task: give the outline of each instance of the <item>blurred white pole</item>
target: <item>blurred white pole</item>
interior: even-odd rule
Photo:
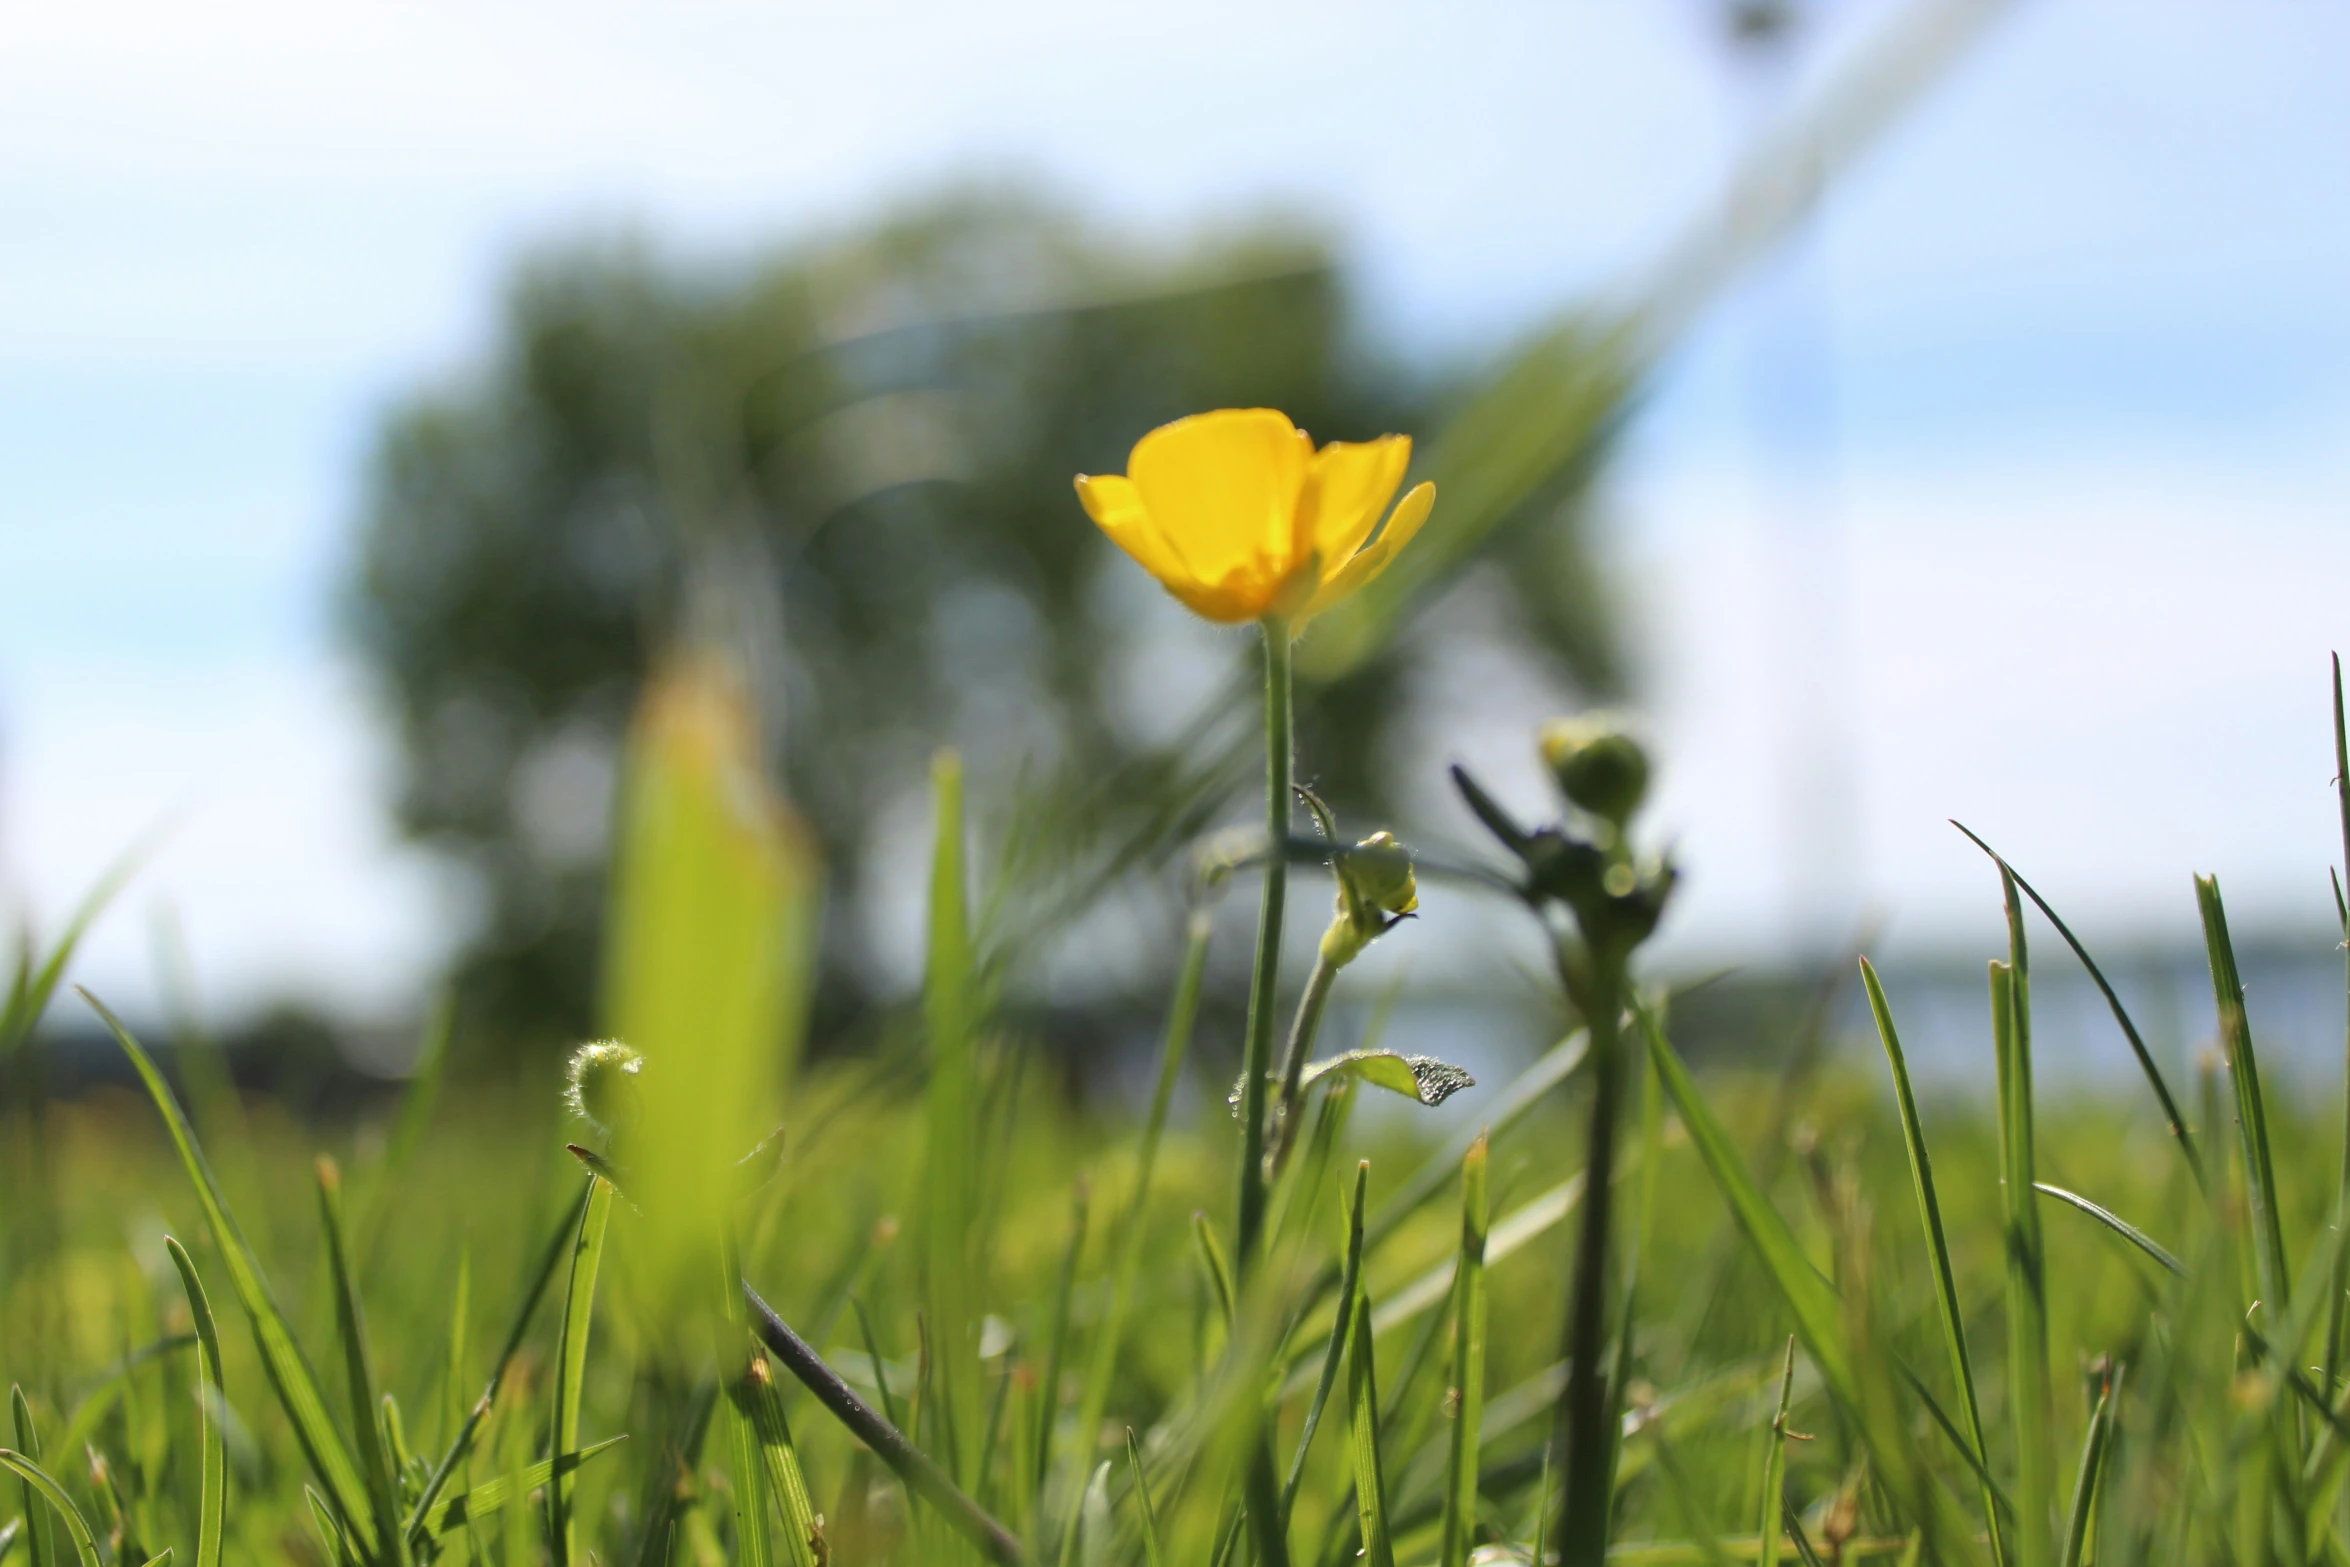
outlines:
[[[1734,276],[1748,268],[1746,370],[1764,570],[1760,582],[1771,694],[1769,757],[1774,777],[1784,956],[1800,961],[1824,960],[1850,941],[1860,919],[1865,878],[1851,637],[1849,547],[1838,482],[1834,360],[1828,290],[1816,245],[1804,226],[1831,181],[1947,70],[2010,0],[1920,0],[1902,9],[1808,104],[1790,110],[1797,49],[1820,0],[1712,0],[1734,78],[1747,147],[1720,202],[1674,248],[1637,313],[1650,352],[1661,351]]]

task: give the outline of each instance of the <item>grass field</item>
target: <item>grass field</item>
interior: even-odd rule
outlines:
[[[1004,966],[985,876],[968,866],[962,770],[938,759],[926,981],[879,1047],[845,1065],[795,1062],[822,886],[803,834],[764,780],[751,707],[720,661],[681,659],[645,697],[631,741],[618,830],[606,1014],[631,1049],[580,1056],[568,1104],[553,1074],[491,1088],[449,1074],[441,1023],[391,1111],[327,1132],[228,1089],[204,1052],[182,1051],[169,1078],[98,1001],[63,986],[74,936],[25,954],[0,1017],[0,1053],[26,1061],[47,1009],[91,1006],[140,1074],[64,1103],[17,1093],[0,1147],[0,1371],[16,1385],[0,1454],[0,1550],[31,1564],[1772,1562],[1882,1558],[2002,1566],[2344,1562],[2350,1328],[2340,1223],[2350,1161],[2340,1112],[2266,1090],[2215,883],[2192,890],[2211,952],[2214,1049],[2190,1077],[2140,1051],[2145,1079],[2065,1103],[2034,1091],[2033,964],[2075,963],[2062,928],[2017,876],[1985,859],[1986,897],[2004,897],[2009,942],[1990,959],[1981,1049],[1996,1063],[1992,1106],[1914,1102],[1897,1034],[1901,1002],[1865,967],[1881,1066],[1800,1037],[1769,1071],[1691,1076],[1637,953],[1674,887],[1672,867],[1639,847],[1645,755],[1604,719],[1550,727],[1540,741],[1562,797],[1555,821],[1521,825],[1461,773],[1462,795],[1492,833],[1478,864],[1417,861],[1379,834],[1353,843],[1290,781],[1286,611],[1250,604],[1266,630],[1266,831],[1194,876],[1193,900],[1261,896],[1257,978],[1230,1115],[1186,1075],[1210,922],[1168,955],[1169,1004],[1154,1097],[1139,1124],[1071,1112],[994,1024]],[[1459,876],[1539,918],[1578,1027],[1473,1116],[1363,1119],[1368,1094],[1442,1105],[1458,1069],[1376,1047],[1315,1059],[1316,1026],[1341,969],[1416,906],[1416,877]],[[1311,973],[1277,973],[1277,929],[1339,891]]]

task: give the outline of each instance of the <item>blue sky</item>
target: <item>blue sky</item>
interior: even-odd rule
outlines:
[[[0,31],[0,583],[0,885],[51,922],[118,846],[163,812],[183,813],[173,843],[91,950],[90,976],[133,1001],[146,991],[152,911],[176,909],[213,998],[232,1009],[282,992],[395,1011],[465,914],[443,880],[388,842],[376,802],[382,755],[356,676],[335,650],[331,605],[370,427],[390,400],[483,349],[505,267],[535,240],[628,223],[687,253],[722,256],[960,177],[1033,178],[1143,232],[1179,233],[1252,208],[1308,211],[1340,233],[1393,343],[1432,361],[1487,353],[1561,303],[1625,287],[1719,189],[1742,122],[1698,0],[1553,0],[1539,4],[829,5],[220,4],[97,3],[16,10]],[[1835,193],[1793,276],[1725,299],[1667,367],[1611,495],[1612,550],[1648,616],[1640,658],[1672,765],[1661,806],[1694,870],[1675,940],[1689,953],[1769,953],[1789,907],[1774,745],[1773,472],[1755,459],[1748,375],[1758,331],[1800,308],[1834,413],[1810,478],[1846,543],[1848,594],[1826,702],[1849,750],[1845,903],[1884,910],[1897,940],[1942,943],[1989,927],[1981,875],[1940,819],[1969,815],[2116,940],[2188,931],[2187,870],[2220,870],[2251,923],[2321,919],[2329,831],[2323,654],[2350,637],[2340,589],[2350,560],[2350,11],[2314,0],[2024,0]],[[1540,693],[1500,694],[1439,742],[1532,789],[1516,740]],[[1829,72],[1897,8],[1880,0],[1829,0],[1806,74]]]

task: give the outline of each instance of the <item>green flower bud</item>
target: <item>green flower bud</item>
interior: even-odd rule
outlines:
[[[1410,851],[1389,832],[1380,831],[1350,848],[1338,850],[1332,857],[1339,884],[1336,914],[1320,945],[1323,958],[1337,968],[1351,962],[1368,943],[1417,910],[1416,880]]]
[[[1601,711],[1548,722],[1538,732],[1541,754],[1569,801],[1621,832],[1642,803],[1649,783],[1649,764],[1645,748],[1634,738],[1630,721],[1620,713]]]
[[[644,1064],[639,1053],[619,1042],[606,1040],[583,1044],[573,1054],[568,1068],[565,1101],[572,1111],[605,1133],[614,1136],[635,1123],[640,1107],[639,1087],[636,1080]]]
[[[1379,831],[1337,856],[1337,872],[1356,903],[1390,919],[1415,912],[1417,907],[1416,882],[1411,852],[1388,831]]]

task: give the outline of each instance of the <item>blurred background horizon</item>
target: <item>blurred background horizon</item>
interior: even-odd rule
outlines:
[[[520,493],[480,470],[514,409],[557,400],[527,374],[533,323],[619,322],[594,340],[650,387],[766,335],[796,352],[911,324],[1085,306],[1053,351],[1088,354],[1107,388],[1206,320],[1300,322],[1300,392],[1345,421],[1317,438],[1436,432],[1465,389],[1548,323],[1639,298],[1770,128],[1813,101],[1919,5],[1839,0],[1789,7],[1778,42],[1736,44],[1735,8],[1709,3],[1380,7],[1199,5],[1153,15],[1032,0],[975,14],[928,6],[288,7],[256,1],[192,13],[137,2],[18,12],[0,54],[0,198],[16,216],[0,274],[0,896],[50,934],[115,856],[159,820],[170,836],[89,941],[76,976],[138,1017],[160,1011],[157,949],[180,943],[204,1016],[232,1028],[285,1003],[368,1028],[412,1019],[446,967],[512,925],[502,975],[573,917],[572,964],[594,931],[592,896],[547,868],[601,847],[595,688],[497,764],[488,816],[417,795],[468,742],[406,649],[442,643],[456,618],[395,629],[431,495]],[[1785,240],[1701,307],[1637,383],[1591,487],[1556,533],[1590,577],[1547,625],[1523,556],[1472,568],[1421,615],[1393,684],[1409,708],[1342,780],[1416,842],[1474,842],[1441,777],[1456,758],[1539,810],[1531,725],[1601,696],[1648,715],[1665,769],[1653,817],[1688,873],[1656,962],[1669,972],[1802,969],[1870,930],[1895,955],[1976,965],[1998,942],[1997,886],[1950,816],[2007,852],[2100,951],[2185,952],[2197,938],[2189,872],[2218,873],[2240,933],[2321,956],[2334,944],[2325,867],[2338,851],[2326,674],[2350,569],[2349,16],[2315,4],[2020,0],[1966,41]],[[1026,475],[1116,465],[1144,405],[1067,393],[1066,424],[958,425],[925,446],[922,404],[894,403],[878,443],[847,427],[773,482],[805,509],[947,483],[987,501],[1004,536],[1099,546],[1066,491],[1033,505]],[[1106,551],[1034,594],[1126,637],[1083,703],[1106,755],[1146,754],[1212,696],[1241,643],[1196,631]],[[885,996],[912,978],[921,818],[897,797],[839,801],[834,920],[845,983]],[[1470,909],[1433,897],[1425,920],[1378,953],[1386,970],[1500,984],[1525,960]],[[1038,973],[1037,993],[1163,983],[1149,939],[1168,881],[1124,884],[1110,946]],[[1019,727],[952,692],[889,716],[888,759]],[[972,670],[1018,673],[1000,603],[945,587],[934,619]],[[937,351],[982,385],[1066,363],[999,334]],[[884,605],[827,619],[830,655],[863,666],[903,641]],[[521,608],[449,590],[489,631],[540,638]],[[499,870],[503,833],[538,870]],[[836,568],[898,573],[903,552]],[[816,613],[786,604],[785,642]]]

